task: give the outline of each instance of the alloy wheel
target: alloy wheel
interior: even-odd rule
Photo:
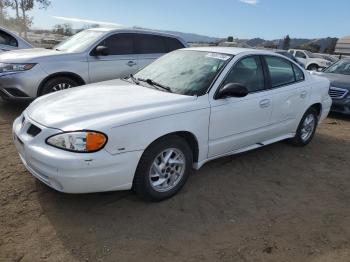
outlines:
[[[184,174],[186,166],[186,160],[184,154],[179,149],[173,148],[168,148],[170,149],[163,150],[154,160],[151,166],[149,173],[149,177],[150,183],[153,189],[158,192],[166,192],[174,188],[181,180]]]

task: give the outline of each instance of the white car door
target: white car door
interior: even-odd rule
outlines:
[[[305,68],[307,61],[307,57],[305,53],[301,51],[296,51],[295,54],[296,59],[301,63],[304,65]]]
[[[275,137],[291,134],[295,132],[295,128],[308,107],[308,98],[309,100],[311,86],[307,84],[303,71],[296,65],[283,57],[271,56],[264,56],[268,73],[270,77],[271,86],[271,90],[273,97],[273,108],[271,120],[271,135]]]
[[[211,90],[210,97],[211,110],[209,130],[209,148],[208,157],[211,158],[250,146],[264,141],[269,138],[268,128],[270,124],[271,118],[273,98],[270,90],[265,89],[266,83],[263,70],[261,57],[253,55],[241,58],[232,68],[220,85],[218,89],[229,83],[240,83],[247,87],[249,94],[245,97],[238,98],[234,97],[222,99],[215,99],[215,90]]]
[[[137,54],[135,54],[134,42],[134,38],[133,34],[127,33],[119,33],[108,37],[96,46],[104,46],[108,48],[108,55],[95,55],[93,50],[88,58],[89,64],[89,70],[90,82],[96,82],[113,79],[126,77],[136,72],[139,68],[137,58]]]

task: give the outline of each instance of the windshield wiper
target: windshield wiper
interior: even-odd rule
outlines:
[[[148,79],[137,78],[138,81],[146,82],[148,84],[152,86],[158,87],[171,93],[173,93],[170,87],[166,86],[154,81],[154,80],[148,78]]]
[[[135,84],[139,85],[139,79],[135,78],[133,74],[130,74],[129,80],[130,78]]]

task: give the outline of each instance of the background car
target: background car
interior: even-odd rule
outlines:
[[[182,39],[173,35],[154,31],[131,29],[98,28],[82,31],[56,46],[51,50],[40,48],[21,50],[0,54],[0,95],[7,100],[31,100],[39,96],[53,92],[81,85],[107,80],[126,77],[142,68],[164,54],[188,45]]]
[[[324,70],[325,71],[314,73],[327,78],[330,80],[331,84],[329,93],[333,101],[331,111],[338,112],[345,114],[350,114],[350,59],[342,59],[337,62]]]
[[[34,101],[14,123],[13,129],[16,147],[25,166],[35,177],[57,190],[69,193],[82,193],[133,189],[145,199],[162,200],[173,196],[183,187],[193,167],[197,169],[213,159],[257,148],[288,138],[293,145],[305,146],[312,140],[317,126],[328,114],[331,103],[328,80],[308,73],[291,60],[272,52],[247,49],[222,47],[203,47],[177,50],[162,57],[127,79],[108,81],[46,95]]]
[[[33,46],[28,42],[16,34],[2,27],[0,27],[0,53],[2,52],[20,49],[24,49],[33,48]]]
[[[305,50],[291,49],[288,52],[292,54],[298,61],[302,63],[307,70],[316,71],[320,69],[325,68],[331,65],[333,63],[328,60],[323,58],[323,57],[313,53]]]
[[[278,50],[272,50],[276,53],[287,57],[292,60],[298,64],[302,67],[304,68],[304,64],[298,61],[292,54],[285,50],[280,50],[276,49]]]
[[[339,56],[336,57],[336,56],[331,55],[327,54],[317,53],[317,55],[318,55],[329,61],[333,63],[337,62],[339,60]]]

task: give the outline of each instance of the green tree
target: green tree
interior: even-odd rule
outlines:
[[[283,42],[282,49],[287,50],[290,48],[290,38],[288,34],[283,40]]]
[[[229,36],[227,39],[227,42],[233,42],[233,36]]]
[[[325,49],[324,52],[330,54],[334,54],[335,49],[338,39],[339,38],[331,38],[328,45]]]

